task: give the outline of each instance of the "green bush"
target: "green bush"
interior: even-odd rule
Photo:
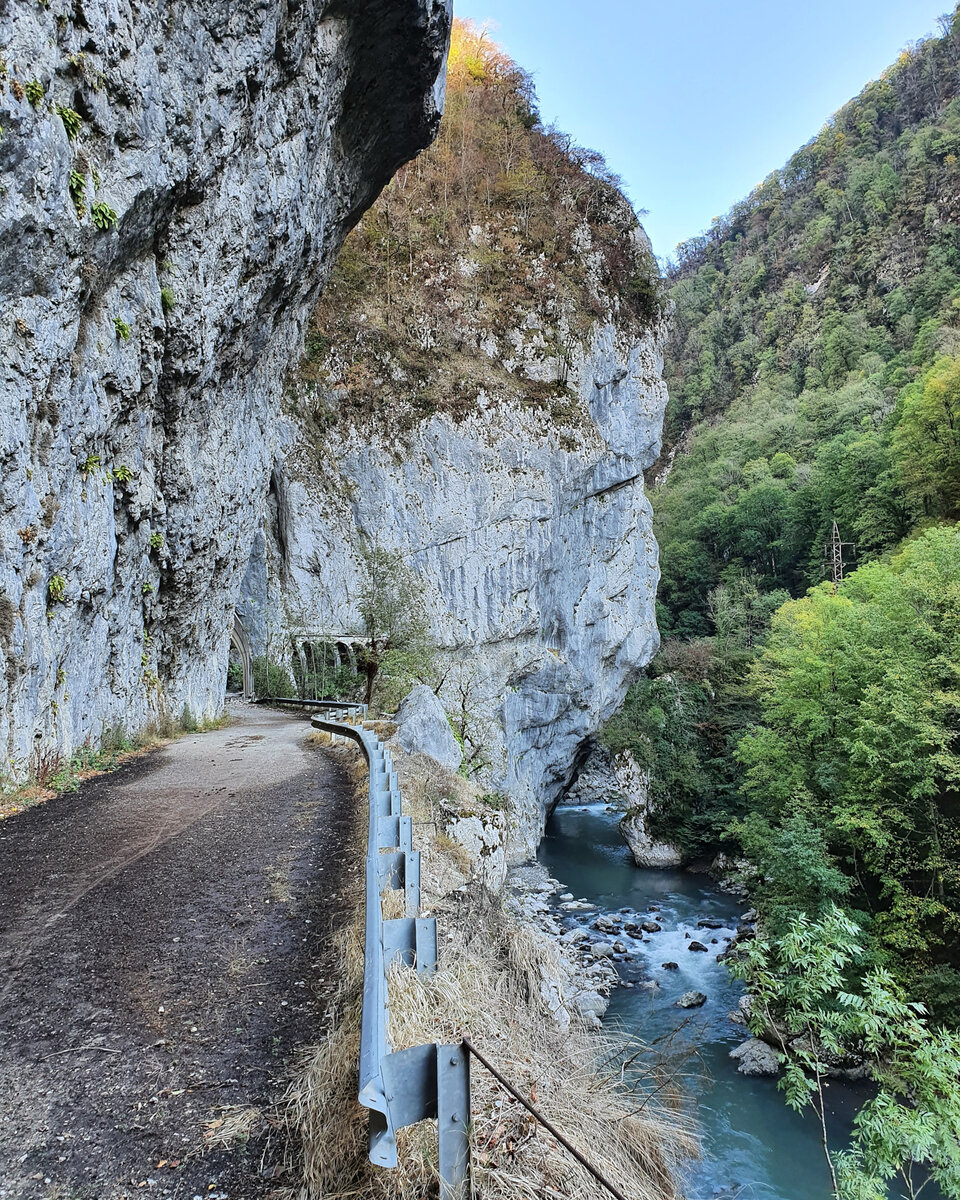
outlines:
[[[106,231],[118,224],[118,215],[114,209],[103,201],[96,201],[91,205],[90,212],[91,217],[95,225],[102,231]]]
[[[297,693],[294,684],[286,668],[281,664],[265,656],[255,656],[252,661],[254,694],[259,699],[274,697],[292,697]]]
[[[242,664],[237,662],[231,661],[228,665],[226,681],[226,687],[228,691],[242,691],[243,687],[243,671]]]
[[[82,122],[80,115],[74,110],[70,108],[58,105],[56,109],[57,114],[60,116],[69,140],[76,140],[81,130]]]

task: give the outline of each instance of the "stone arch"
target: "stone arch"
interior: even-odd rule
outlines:
[[[357,668],[356,656],[354,647],[351,641],[343,640],[335,642],[335,651],[338,656],[341,665],[348,665],[352,670],[356,672]]]
[[[249,638],[238,617],[235,613],[233,626],[230,637],[231,644],[240,656],[243,674],[243,695],[245,700],[254,700],[254,694],[252,660]]]

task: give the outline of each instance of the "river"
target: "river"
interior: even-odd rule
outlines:
[[[616,934],[627,945],[633,960],[616,963],[625,985],[614,990],[604,1024],[620,1024],[626,1032],[647,1042],[696,1050],[683,1064],[702,1139],[703,1154],[684,1181],[689,1200],[734,1196],[741,1200],[829,1200],[830,1186],[815,1116],[792,1113],[772,1078],[749,1078],[738,1073],[728,1053],[750,1034],[726,1015],[737,1006],[742,987],[717,960],[747,906],[716,888],[708,877],[679,871],[637,869],[617,827],[618,816],[601,806],[579,807],[562,805],[554,812],[537,856],[544,866],[575,898],[588,900],[602,912],[632,922],[654,918],[663,931],[644,935],[643,941]],[[842,1145],[863,1092],[855,1086],[831,1081],[828,1092],[832,1113],[831,1134]],[[696,989],[709,997],[702,1008],[683,1010],[674,1005],[679,995]],[[598,912],[564,912],[566,928],[578,924],[589,929]],[[699,928],[697,922],[704,918],[723,922],[722,929]],[[707,954],[687,949],[694,938],[707,945]],[[653,979],[660,985],[653,990],[640,986]],[[663,969],[663,962],[676,962],[678,970]],[[591,940],[603,940],[604,935],[591,929]]]

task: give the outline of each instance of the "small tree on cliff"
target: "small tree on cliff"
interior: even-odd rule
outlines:
[[[371,704],[375,689],[380,692],[382,706],[390,709],[413,683],[426,681],[432,673],[436,649],[429,635],[424,605],[422,585],[400,553],[365,541],[360,546],[361,584],[358,605],[367,641],[360,655],[360,665],[366,677],[365,702]]]

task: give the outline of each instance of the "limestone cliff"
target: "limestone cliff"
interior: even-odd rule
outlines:
[[[275,412],[283,378],[343,237],[399,164],[429,142],[438,125],[451,0],[202,0],[188,5],[6,0],[0,4],[0,347],[3,363],[0,438],[0,737],[8,769],[23,773],[35,744],[68,748],[118,723],[132,729],[186,704],[199,716],[220,708],[234,606],[276,457]]]
[[[443,653],[441,698],[467,740],[471,770],[513,801],[512,858],[523,858],[539,840],[546,812],[569,782],[580,747],[621,702],[626,688],[657,648],[654,602],[659,567],[642,473],[657,457],[666,394],[661,379],[662,316],[650,247],[633,211],[596,160],[538,124],[525,78],[490,43],[455,35],[446,119],[437,144],[397,177],[349,240],[307,340],[310,354],[289,392],[289,453],[267,537],[252,561],[242,605],[257,648],[286,653],[308,641],[347,639],[362,632],[355,599],[360,588],[357,548],[360,539],[401,552],[425,585],[431,627]]]

